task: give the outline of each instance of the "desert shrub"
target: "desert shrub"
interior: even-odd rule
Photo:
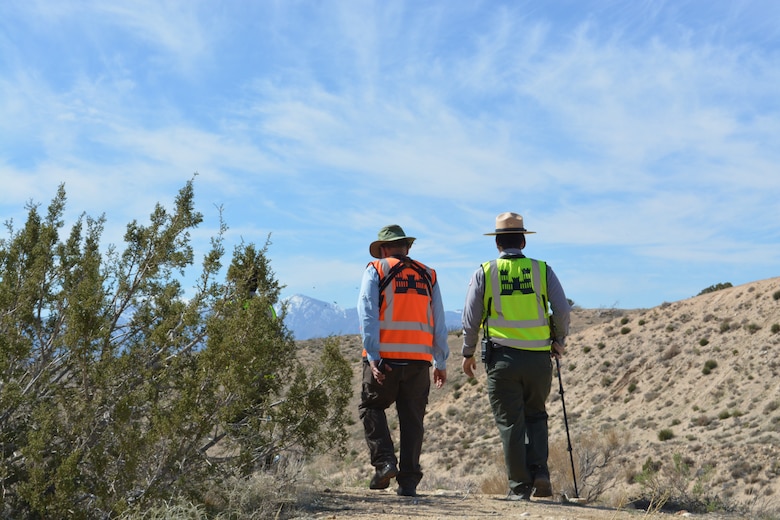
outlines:
[[[702,346],[706,346],[709,342],[710,341],[706,338],[701,338],[699,341],[699,345]]]
[[[620,321],[621,326],[622,325],[626,325],[631,320],[627,317],[622,317]]]
[[[767,415],[775,411],[779,408],[780,408],[780,400],[773,400],[766,404],[763,411],[765,415]]]
[[[771,329],[770,329],[773,334],[778,334],[776,333],[780,332],[780,324],[776,323],[774,323],[771,327]]]
[[[734,286],[729,282],[724,283],[719,283],[708,287],[702,290],[698,295],[701,295],[718,291],[724,289],[730,288]]]
[[[753,334],[762,328],[759,325],[754,323],[751,323],[746,326],[746,328],[749,334]]]
[[[722,333],[728,332],[731,328],[731,324],[730,320],[726,319],[720,323],[719,328],[719,332]]]
[[[637,388],[637,384],[634,382],[629,383],[629,384],[627,389],[629,393],[633,393]]]
[[[628,327],[623,327],[620,329],[620,333],[624,335],[630,333],[631,331],[632,330]]]
[[[671,512],[684,510],[695,513],[707,513],[717,511],[731,512],[734,508],[723,496],[712,494],[711,489],[707,484],[713,477],[713,467],[706,464],[696,470],[693,460],[675,452],[670,462],[653,461],[649,457],[644,464],[641,473],[634,475],[634,482],[638,483],[642,491],[642,497],[633,501],[633,505],[641,507],[649,511],[666,511]]]
[[[776,301],[780,300],[780,290],[779,290],[773,293],[773,299]]]
[[[672,430],[670,429],[663,429],[659,431],[658,435],[658,439],[661,441],[666,441],[671,439],[674,438],[674,434]]]
[[[630,432],[611,428],[605,431],[593,432],[584,432],[574,435],[571,442],[574,447],[570,453],[566,438],[551,440],[548,459],[551,477],[562,485],[561,491],[568,496],[575,496],[572,475],[572,459],[574,464],[574,473],[577,479],[579,496],[589,502],[596,500],[614,485],[620,477],[616,467],[618,457],[629,449]]]
[[[680,354],[681,350],[680,346],[676,344],[672,344],[661,356],[661,360],[668,360]]]
[[[729,419],[727,418],[731,417],[731,413],[727,410],[723,410],[718,414],[718,418],[722,420]]]
[[[702,370],[702,373],[706,375],[710,374],[712,370],[716,368],[718,365],[716,361],[711,359],[706,361]]]
[[[600,341],[597,345],[597,348],[600,350],[604,349],[606,347],[605,343],[601,342]]]
[[[8,222],[9,239],[0,240],[0,427],[2,492],[0,515],[11,518],[107,518],[119,515],[130,506],[144,508],[175,496],[198,505],[212,483],[272,469],[284,457],[301,456],[325,448],[343,452],[352,373],[335,340],[327,341],[316,368],[307,371],[297,357],[298,351],[292,335],[270,309],[278,302],[280,289],[267,259],[269,241],[260,249],[251,244],[238,244],[223,276],[224,223],[203,258],[193,294],[185,296],[178,276],[195,263],[189,236],[203,219],[195,209],[192,181],[178,192],[172,212],[157,204],[146,226],[136,221],[127,224],[124,249],[100,246],[105,218],[79,217],[63,241],[59,235],[64,226],[65,190],[61,185],[45,216],[31,203],[25,225],[18,231]]]

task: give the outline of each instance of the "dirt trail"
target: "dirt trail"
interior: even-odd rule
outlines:
[[[571,503],[565,504],[555,500],[534,499],[530,502],[507,501],[503,496],[459,493],[451,491],[439,491],[425,492],[414,498],[397,496],[393,490],[373,491],[366,489],[349,488],[345,489],[329,489],[322,492],[313,509],[299,516],[300,519],[399,520],[407,519],[422,520],[437,520],[503,518],[522,518],[552,520],[618,520],[655,519],[679,517],[698,518],[704,520],[737,520],[745,517],[718,514],[696,515],[683,512],[669,513],[623,510]]]

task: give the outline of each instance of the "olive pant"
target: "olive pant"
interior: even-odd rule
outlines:
[[[534,476],[538,474],[550,474],[547,466],[548,452],[548,428],[545,404],[551,390],[552,374],[552,365],[550,352],[527,351],[506,347],[494,348],[491,361],[487,368],[487,378],[489,399],[502,442],[510,490],[519,490],[521,486],[532,484]]]
[[[426,364],[409,364],[401,365],[391,364],[392,371],[386,371],[383,384],[378,384],[374,378],[368,363],[364,361],[363,368],[361,402],[359,406],[359,416],[363,423],[365,435],[371,457],[371,464],[378,469],[388,463],[398,464],[399,472],[396,478],[398,485],[415,490],[423,475],[419,462],[422,449],[424,430],[424,417],[430,390],[430,366]],[[398,416],[400,437],[399,458],[396,457],[385,410],[395,403]]]

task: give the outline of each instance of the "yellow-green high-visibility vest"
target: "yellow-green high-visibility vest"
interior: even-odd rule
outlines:
[[[546,267],[545,262],[527,258],[500,258],[482,264],[485,275],[484,312],[490,339],[497,344],[518,349],[536,351],[550,351],[551,344],[547,290]]]

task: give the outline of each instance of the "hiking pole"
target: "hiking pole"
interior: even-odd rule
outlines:
[[[569,430],[564,397],[564,391],[560,367],[560,362],[558,357],[555,357],[559,383],[559,392],[561,397],[565,427],[566,431],[568,447],[567,447],[571,464],[574,487],[575,497],[579,499],[579,496],[576,479],[575,469],[572,451],[572,447]]]

